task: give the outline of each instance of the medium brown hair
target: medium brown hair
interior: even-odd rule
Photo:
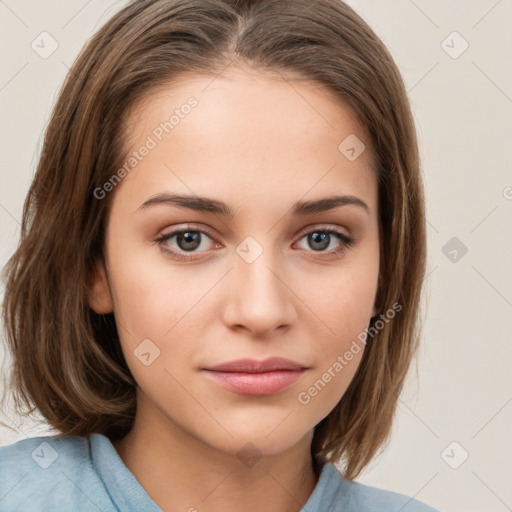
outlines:
[[[344,477],[353,480],[389,439],[398,396],[420,339],[420,295],[425,270],[426,244],[423,190],[415,129],[403,81],[389,51],[362,18],[340,0],[134,0],[113,17],[87,43],[68,74],[53,111],[36,173],[24,204],[20,243],[2,273],[6,282],[3,316],[12,368],[9,385],[18,411],[28,408],[27,415],[37,409],[60,436],[101,433],[116,441],[131,429],[136,411],[135,383],[122,354],[114,314],[98,315],[89,307],[88,292],[94,265],[103,256],[105,227],[110,201],[97,199],[92,192],[106,182],[121,165],[125,152],[123,120],[135,102],[184,73],[219,74],[230,64],[247,63],[258,69],[282,72],[324,85],[351,109],[367,131],[375,159],[379,190],[380,270],[377,305],[382,314],[398,302],[403,309],[369,339],[357,372],[340,402],[316,427],[311,448],[316,471],[327,461],[344,463]]]

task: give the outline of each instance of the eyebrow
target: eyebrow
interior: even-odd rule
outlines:
[[[155,205],[166,204],[172,205],[197,211],[211,213],[231,218],[235,216],[235,210],[222,201],[209,198],[189,195],[181,195],[165,193],[153,195],[140,206],[137,211],[144,210]],[[349,205],[361,207],[369,215],[370,209],[366,203],[358,197],[351,195],[335,195],[312,201],[298,201],[292,206],[291,213],[295,216],[300,216],[311,215],[331,210],[338,207]]]

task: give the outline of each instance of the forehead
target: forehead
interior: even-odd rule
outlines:
[[[267,200],[285,190],[298,196],[329,190],[366,196],[367,203],[376,201],[376,180],[371,143],[366,131],[349,107],[328,88],[315,82],[295,79],[289,75],[246,68],[229,68],[217,76],[188,74],[153,90],[133,106],[124,120],[124,138],[127,157],[150,141],[153,147],[118,188],[125,187],[128,181],[132,190],[146,193],[163,191],[163,187],[177,187],[203,196],[213,187],[221,193],[231,194],[234,190]],[[363,151],[356,159],[347,158],[346,147],[354,144],[357,151]]]
[[[330,130],[335,138],[357,132],[367,145],[371,143],[365,129],[347,103],[330,88],[317,82],[298,77],[290,72],[255,69],[248,66],[229,67],[217,75],[182,73],[169,82],[151,89],[135,102],[125,115],[124,124],[128,144],[134,141],[166,120],[193,96],[197,101],[200,108],[194,109],[194,117],[199,119],[192,129],[199,136],[199,127],[204,126],[206,136],[212,125],[250,128],[249,123],[257,123],[250,131],[263,127],[270,138],[276,131],[283,135],[283,129],[292,137],[296,132],[323,135]],[[240,135],[250,135],[246,132]],[[259,136],[263,134],[260,129]]]

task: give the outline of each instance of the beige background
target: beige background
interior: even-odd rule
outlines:
[[[398,410],[392,439],[386,451],[364,473],[358,481],[408,494],[445,511],[496,512],[512,510],[512,382],[510,368],[512,357],[512,236],[512,0],[460,0],[448,2],[440,0],[350,0],[351,4],[369,23],[391,51],[404,76],[417,123],[423,161],[429,229],[429,272],[426,282],[425,332],[417,372],[412,369]],[[66,1],[0,0],[0,34],[2,51],[0,73],[1,136],[0,223],[0,265],[4,265],[17,243],[23,201],[35,169],[43,134],[55,97],[66,73],[82,45],[103,22],[124,5],[125,1],[75,0]],[[52,433],[28,423],[21,426],[10,410],[3,410],[0,416],[18,430],[0,430],[0,446],[30,436]],[[58,50],[44,60],[30,46],[44,30],[58,42]]]

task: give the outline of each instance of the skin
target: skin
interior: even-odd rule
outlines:
[[[122,460],[153,499],[164,511],[255,511],[284,512],[301,510],[317,483],[309,452],[314,428],[339,402],[359,366],[363,349],[306,405],[296,397],[315,383],[367,326],[374,314],[379,270],[378,190],[369,137],[348,108],[328,90],[316,83],[283,80],[280,74],[240,67],[228,69],[217,77],[192,75],[159,89],[137,103],[126,121],[127,154],[141,147],[153,130],[192,95],[199,103],[115,188],[106,231],[106,268],[99,261],[89,303],[98,314],[114,311],[126,361],[137,383],[138,409],[133,429],[123,440],[113,443]],[[277,355],[300,362],[309,368],[291,388],[270,396],[248,396],[225,389],[205,376],[201,368],[245,357],[261,360]],[[205,196],[226,202],[236,212],[233,218],[164,204],[138,209],[149,197],[162,192]],[[352,194],[367,203],[369,211],[353,204],[306,216],[291,216],[291,206],[297,201],[311,201],[335,194]],[[177,227],[187,231],[187,223],[194,223],[190,231],[208,230],[198,247],[188,252],[175,236],[162,244],[195,259],[182,262],[165,253],[153,240]],[[340,254],[331,253],[344,244],[332,234],[328,246],[317,251],[306,234],[332,227],[356,240]],[[352,133],[366,144],[366,149],[355,161],[349,161],[337,146]],[[249,264],[236,249],[250,235],[264,251]],[[161,351],[147,367],[133,352],[147,338]],[[250,467],[236,455],[250,441],[262,457]]]

